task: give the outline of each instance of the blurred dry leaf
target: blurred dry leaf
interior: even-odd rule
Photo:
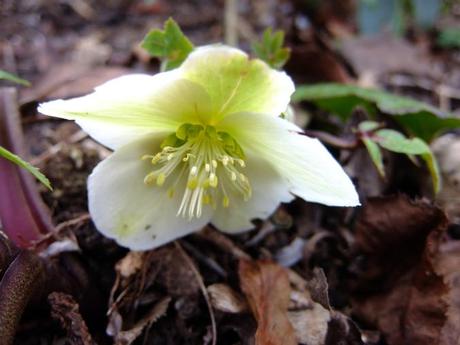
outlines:
[[[244,312],[248,310],[248,306],[246,302],[243,297],[227,285],[223,284],[214,284],[207,287],[208,292],[211,300],[212,306],[216,309],[228,313],[240,313]]]
[[[47,297],[51,307],[51,314],[53,318],[59,321],[61,325],[67,332],[69,340],[72,344],[85,345],[97,345],[93,340],[86,324],[80,313],[78,304],[73,297],[67,294],[58,292],[53,292]]]
[[[258,323],[255,339],[255,345],[297,345],[296,335],[288,317],[287,310],[289,304],[290,288],[289,278],[285,269],[275,263],[268,261],[257,261],[241,260],[239,264],[239,274],[241,287],[247,298],[252,311]]]
[[[367,259],[366,266],[355,286],[353,308],[358,317],[376,326],[382,331],[390,345],[416,344],[425,345],[437,344],[450,345],[455,343],[441,342],[442,331],[447,319],[447,309],[446,300],[449,290],[442,276],[434,270],[434,259],[438,252],[439,244],[447,225],[447,219],[441,210],[423,201],[412,201],[402,195],[389,197],[369,199],[358,221],[356,231],[356,250]]]
[[[49,99],[68,98],[84,95],[92,92],[95,87],[100,85],[107,81],[129,73],[129,69],[118,67],[107,67],[101,66],[97,67],[84,65],[77,62],[67,62],[54,65],[47,73],[29,88],[23,90],[20,95],[20,99],[19,103],[22,105],[39,100]]]
[[[142,333],[145,328],[149,326],[153,323],[157,321],[160,317],[164,316],[170,303],[171,299],[170,297],[165,297],[157,303],[154,306],[147,315],[135,324],[135,326],[128,330],[123,331],[117,334],[114,345],[129,345],[137,339]]]
[[[127,278],[138,272],[142,267],[145,255],[145,252],[130,251],[128,254],[119,261],[117,263],[115,267],[116,271],[124,278]]]
[[[441,190],[437,197],[437,199],[443,207],[448,215],[454,220],[460,222],[460,140],[460,136],[456,134],[451,133],[442,136],[435,140],[431,145],[432,149],[435,154],[438,161],[443,180],[443,185]]]

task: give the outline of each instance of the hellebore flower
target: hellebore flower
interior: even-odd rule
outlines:
[[[38,110],[43,114],[74,120],[92,137],[115,152],[96,167],[89,178],[88,184],[90,213],[99,231],[126,247],[136,250],[150,249],[200,229],[209,222],[222,231],[234,233],[254,228],[250,219],[268,217],[281,202],[290,202],[296,195],[306,200],[336,206],[354,206],[359,204],[355,188],[340,166],[318,140],[301,135],[301,129],[278,116],[287,108],[294,89],[293,81],[283,72],[276,71],[260,60],[250,58],[242,51],[222,45],[198,47],[178,69],[154,75],[129,75],[114,79],[96,88],[94,93],[76,99],[52,101],[41,105]]]

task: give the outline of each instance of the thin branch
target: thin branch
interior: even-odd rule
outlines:
[[[212,306],[210,298],[202,277],[192,260],[185,251],[182,247],[178,241],[173,242],[180,253],[186,261],[193,273],[194,273],[201,290],[205,299],[209,312],[211,321],[212,331],[212,345],[216,345],[217,341],[217,331],[215,317]]]

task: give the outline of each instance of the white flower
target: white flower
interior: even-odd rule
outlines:
[[[260,60],[250,58],[240,50],[221,45],[201,47],[195,50],[178,69],[154,75],[129,75],[112,80],[96,88],[94,93],[80,98],[53,101],[41,105],[38,110],[43,114],[74,120],[96,140],[114,150],[113,154],[98,165],[89,177],[89,209],[96,226],[105,235],[134,250],[144,250],[153,248],[200,229],[209,222],[222,231],[234,233],[254,228],[250,219],[268,217],[281,202],[289,202],[296,195],[306,200],[336,206],[354,206],[359,204],[355,188],[340,166],[319,141],[302,135],[299,128],[279,116],[287,107],[294,89],[293,81],[284,73],[274,70]]]

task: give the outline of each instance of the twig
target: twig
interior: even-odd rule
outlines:
[[[212,307],[211,301],[207,290],[202,277],[200,273],[196,267],[191,259],[182,247],[178,241],[173,242],[180,253],[186,261],[192,271],[195,275],[198,283],[205,299],[209,312],[211,321],[212,333],[212,345],[216,345],[217,341],[217,331],[215,317]]]
[[[225,43],[232,46],[238,46],[238,0],[225,0],[225,12],[224,21],[225,39]]]
[[[359,143],[358,140],[354,139],[347,139],[338,137],[326,132],[319,131],[313,130],[305,130],[305,134],[311,137],[317,138],[318,139],[332,146],[343,149],[353,149],[357,147]]]
[[[24,310],[30,298],[39,287],[43,280],[43,266],[41,260],[34,254],[28,251],[21,251],[9,267],[0,283],[0,338],[3,345],[9,345],[13,344],[15,333]]]
[[[64,142],[60,142],[50,147],[40,155],[30,160],[30,163],[35,166],[40,166],[48,160],[54,155],[61,151],[65,144],[74,144],[88,137],[88,134],[80,130],[75,133],[71,135],[69,139]]]

